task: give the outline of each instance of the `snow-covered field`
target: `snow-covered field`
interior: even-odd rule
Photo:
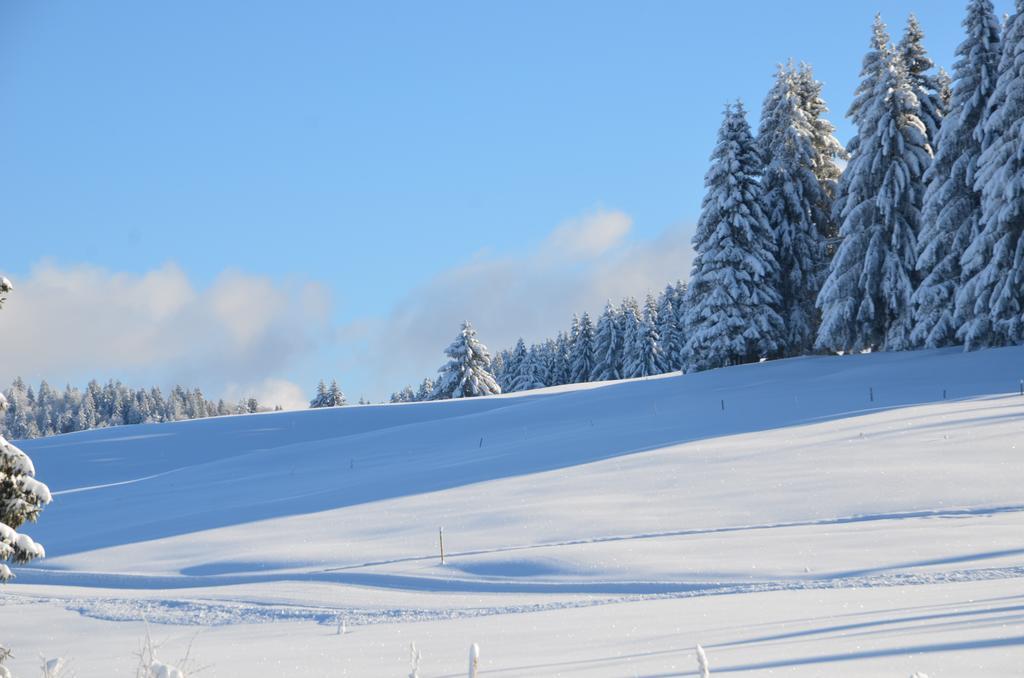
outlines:
[[[698,676],[694,647],[703,644],[714,675],[855,676],[1024,676],[1024,396],[1024,348],[965,353],[954,350],[781,361],[678,377],[567,387],[483,399],[280,413],[91,431],[24,443],[56,497],[39,523],[24,530],[46,545],[49,558],[16,570],[19,579],[0,591],[0,641],[15,647],[14,676],[38,676],[39,656],[70,656],[77,677],[129,675],[145,621],[171,661],[190,644],[206,676],[408,676],[411,641],[423,652],[420,677],[464,676],[470,643],[481,644],[481,676]],[[438,529],[443,526],[447,563],[438,561]]]

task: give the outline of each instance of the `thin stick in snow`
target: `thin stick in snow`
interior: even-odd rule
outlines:
[[[410,666],[411,670],[408,678],[419,678],[418,668],[422,657],[421,653],[416,646],[415,642],[410,644]]]
[[[699,643],[696,647],[697,660],[701,678],[710,678],[709,663],[705,651]]]
[[[440,555],[440,559],[441,565],[445,565],[445,558],[443,538],[443,527],[439,527],[439,537]]]
[[[477,678],[478,674],[479,665],[480,649],[478,644],[474,643],[471,646],[469,656],[469,669],[468,678]]]
[[[869,398],[870,402],[874,402],[874,398],[873,387],[869,387]]]

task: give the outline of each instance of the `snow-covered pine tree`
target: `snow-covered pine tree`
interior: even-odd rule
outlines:
[[[657,329],[658,324],[657,305],[652,295],[647,295],[642,315],[631,332],[631,349],[627,355],[624,367],[624,374],[626,378],[637,378],[661,374],[667,371],[661,351],[660,340]],[[631,315],[636,312],[630,310]]]
[[[678,313],[679,306],[678,291],[674,285],[667,285],[658,298],[657,307],[657,328],[665,371],[675,371],[681,369],[681,353],[683,342]]]
[[[594,344],[595,363],[591,381],[605,381],[622,379],[622,354],[623,338],[620,332],[618,314],[610,299],[606,304],[603,312],[596,325]]]
[[[347,401],[345,396],[338,384],[337,381],[332,379],[331,384],[327,392],[327,397],[325,400],[325,407],[339,407],[347,405]]]
[[[934,348],[954,344],[959,324],[955,317],[956,294],[963,282],[960,259],[978,233],[981,216],[981,191],[973,186],[981,151],[980,127],[986,103],[994,90],[999,60],[1000,28],[991,0],[971,0],[963,25],[967,35],[956,51],[955,77],[949,111],[940,128],[935,157],[924,178],[927,185],[922,212],[922,230],[919,236],[916,265],[922,280],[913,295],[915,325],[911,337],[914,346]]]
[[[861,81],[855,91],[854,99],[845,115],[854,126],[855,133],[846,146],[847,158],[852,158],[857,152],[862,140],[862,129],[867,130],[865,118],[871,114],[877,100],[879,81],[886,69],[886,64],[892,60],[893,48],[889,41],[889,35],[880,15],[876,14],[871,45],[862,62]],[[836,226],[836,237],[839,237],[839,228],[842,224],[847,210],[848,189],[853,176],[849,171],[843,171],[837,183],[832,206],[832,219]]]
[[[595,362],[594,345],[594,328],[588,313],[584,312],[578,322],[578,327],[572,348],[571,383],[583,383],[591,381],[591,377]]]
[[[415,402],[415,393],[409,384],[399,391],[391,394],[390,399],[390,403],[395,404]]]
[[[866,350],[904,350],[911,346],[910,335],[913,325],[911,298],[915,288],[916,238],[924,189],[923,176],[932,159],[924,125],[917,116],[919,106],[906,70],[898,54],[891,49],[884,23],[876,16],[870,50],[865,60],[864,83],[874,83],[873,97],[858,89],[857,143],[842,180],[845,191],[840,244],[817,302],[823,316],[816,346],[828,350],[850,352]]]
[[[966,250],[961,261],[965,281],[957,296],[957,317],[964,322],[957,332],[967,349],[1016,344],[1024,341],[1024,194],[1024,156],[1021,151],[1024,140],[1024,0],[1017,0],[1015,14],[1009,18],[1004,31],[997,81],[981,126],[982,150],[975,175],[974,188],[981,191],[980,231]]]
[[[937,145],[938,136],[945,113],[940,81],[932,72],[935,66],[923,44],[924,33],[916,16],[912,13],[908,18],[904,34],[896,49],[898,57],[906,69],[914,93],[918,100],[919,109],[917,114],[927,131],[927,139],[934,151]]]
[[[550,375],[551,385],[563,385],[571,383],[571,342],[568,334],[564,332],[559,332],[555,340],[556,348],[556,354],[553,360]]]
[[[778,352],[782,338],[783,325],[777,309],[781,299],[776,288],[778,276],[774,239],[761,207],[761,187],[759,181],[761,162],[742,104],[738,102],[735,106],[727,106],[705,183],[707,189],[693,242],[696,253],[689,285],[684,326],[687,340],[683,350],[684,365],[689,372],[755,361]]]
[[[320,380],[318,383],[315,394],[309,405],[310,408],[321,408],[326,406],[325,404],[328,396],[327,387],[324,381]]]
[[[416,400],[420,402],[428,401],[432,399],[435,388],[433,380],[429,377],[426,377],[420,384],[416,392]]]
[[[828,199],[815,172],[817,153],[814,147],[814,131],[803,107],[797,70],[790,64],[777,70],[775,83],[764,102],[758,141],[765,167],[761,183],[763,191],[762,206],[776,241],[779,272],[778,288],[781,298],[780,313],[785,327],[779,353],[786,356],[805,355],[813,346],[819,320],[815,302],[826,268],[826,233],[829,223],[815,224],[815,216],[823,217]]]
[[[823,84],[814,77],[813,67],[802,62],[796,72],[795,79],[801,108],[810,131],[813,151],[813,170],[821,188],[822,204],[816,205],[812,215],[812,221],[817,225],[823,237],[827,239],[838,238],[838,225],[832,214],[832,204],[837,188],[837,183],[842,173],[838,162],[848,160],[847,152],[835,136],[835,126],[824,116],[830,111],[822,96]],[[830,247],[828,251],[830,256],[834,248]]]
[[[433,393],[434,399],[445,399],[482,396],[502,393],[501,389],[490,373],[490,356],[486,347],[478,339],[475,330],[469,322],[465,321],[455,339],[445,351],[450,360],[439,369],[439,378]]]
[[[632,297],[626,297],[622,302],[619,314],[619,330],[622,337],[622,354],[623,378],[630,378],[630,367],[638,361],[637,357],[643,350],[644,335],[642,325],[642,311],[637,300]]]
[[[544,359],[538,346],[533,345],[526,353],[519,365],[518,371],[512,382],[512,391],[517,392],[547,387],[544,378],[545,368]]]
[[[511,353],[509,358],[505,365],[504,375],[504,379],[499,382],[503,392],[513,392],[517,390],[515,386],[521,373],[522,367],[528,356],[528,350],[522,337],[520,337]],[[531,370],[533,366],[529,366]]]
[[[506,369],[506,362],[510,355],[509,351],[506,349],[498,352],[492,359],[491,372],[504,393],[508,390],[506,381],[508,377]]]
[[[35,521],[45,505],[51,502],[51,494],[46,485],[35,478],[35,470],[31,460],[24,452],[0,436],[0,581],[6,581],[14,577],[6,562],[22,564],[45,556],[45,549],[26,534],[16,532],[26,521]],[[9,280],[0,276],[0,298],[12,291],[13,287]],[[8,407],[7,399],[0,393],[0,412]]]

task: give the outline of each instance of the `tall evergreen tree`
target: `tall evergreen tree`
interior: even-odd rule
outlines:
[[[778,277],[774,240],[761,206],[761,186],[758,180],[761,162],[742,104],[726,107],[724,120],[705,180],[707,189],[693,242],[696,254],[689,285],[684,327],[688,339],[683,351],[684,361],[688,372],[749,362],[778,352],[782,337],[782,320],[776,311],[781,299],[776,288]]]
[[[318,383],[315,394],[309,405],[310,408],[321,408],[326,406],[325,404],[328,396],[327,387],[324,381],[320,380]]]
[[[545,381],[545,366],[543,357],[538,347],[534,344],[526,353],[518,368],[517,373],[512,381],[511,390],[515,392],[544,388],[548,385]]]
[[[841,242],[817,301],[824,315],[816,343],[820,348],[847,352],[871,349],[898,350],[909,348],[913,317],[910,300],[914,290],[916,237],[924,188],[923,175],[932,159],[924,125],[917,116],[919,105],[905,67],[897,54],[890,49],[884,24],[876,17],[870,53],[865,60],[864,82],[876,86],[871,98],[858,89],[858,142],[842,180],[845,188]]]
[[[661,352],[664,364],[665,371],[675,371],[682,369],[682,361],[683,333],[681,328],[679,312],[680,306],[679,291],[677,287],[668,284],[659,297],[657,305],[657,329],[660,339]]]
[[[595,365],[594,340],[594,328],[588,313],[584,312],[578,322],[578,327],[572,349],[571,376],[571,383],[584,383],[592,380],[591,376]]]
[[[958,334],[968,349],[1022,343],[1024,337],[1024,188],[1024,73],[1024,0],[1017,0],[1015,14],[1009,19],[1004,32],[996,84],[981,128],[982,150],[973,186],[981,192],[980,231],[965,252],[961,261],[965,282],[957,297],[957,315],[963,322]]]
[[[944,105],[941,83],[937,75],[933,73],[935,65],[923,45],[924,33],[916,16],[912,13],[908,18],[904,34],[897,48],[897,55],[907,71],[912,90],[917,98],[919,108],[917,114],[927,131],[927,140],[934,150],[937,146],[938,136],[946,110]]]
[[[552,367],[550,373],[551,385],[563,385],[571,383],[571,341],[568,334],[564,332],[559,332],[555,340],[556,351]]]
[[[439,369],[439,378],[432,396],[436,399],[444,399],[482,396],[502,393],[501,389],[490,373],[490,356],[486,347],[478,339],[475,330],[467,320],[462,325],[460,332],[445,352],[450,360]]]
[[[830,111],[822,96],[823,84],[815,78],[812,66],[801,63],[795,74],[796,87],[802,112],[810,131],[811,146],[813,150],[813,170],[820,187],[821,204],[815,205],[812,214],[812,221],[817,225],[822,236],[827,239],[838,238],[838,225],[832,214],[832,205],[836,193],[838,181],[842,173],[838,162],[849,159],[846,150],[835,136],[835,126],[824,116]],[[834,248],[827,248],[830,254]]]
[[[880,90],[881,80],[894,56],[888,33],[880,15],[875,16],[871,45],[862,62],[861,81],[855,91],[854,98],[846,114],[855,129],[854,135],[846,145],[848,160],[857,154],[865,132],[873,131],[868,117],[873,116]],[[849,163],[837,182],[832,208],[832,219],[837,229],[835,236],[839,236],[839,230],[848,211],[848,191],[854,175],[849,172]]]
[[[927,184],[922,213],[922,230],[919,237],[916,266],[923,279],[913,295],[915,324],[911,339],[914,345],[932,348],[954,344],[960,323],[955,317],[955,299],[963,281],[960,261],[968,247],[978,234],[981,215],[981,191],[973,186],[981,152],[980,126],[985,106],[995,87],[999,58],[1000,28],[991,0],[970,0],[963,24],[967,35],[956,51],[955,76],[949,111],[940,129],[935,157],[924,178]]]
[[[416,400],[422,402],[427,401],[432,399],[435,387],[433,380],[429,377],[426,377],[420,384],[416,392]]]
[[[791,65],[778,68],[775,83],[764,103],[758,140],[765,166],[762,182],[763,192],[762,204],[777,245],[779,273],[780,313],[785,327],[780,352],[784,355],[803,355],[813,347],[819,316],[814,303],[825,273],[827,223],[817,224],[814,217],[825,218],[828,199],[814,169],[819,156],[814,146],[814,130],[802,104],[799,78],[796,69]]]
[[[595,364],[591,381],[605,381],[622,379],[622,364],[623,338],[620,332],[617,311],[610,301],[608,301],[601,316],[597,322],[595,334]]]
[[[661,351],[660,340],[657,329],[658,324],[657,305],[652,296],[647,295],[642,315],[635,324],[631,333],[630,350],[626,356],[624,368],[624,374],[626,378],[636,378],[657,375],[667,371]],[[631,310],[630,314],[636,313]]]
[[[339,407],[347,405],[346,397],[340,388],[336,380],[332,380],[326,396],[324,407]]]
[[[528,354],[528,350],[523,339],[520,336],[504,367],[504,378],[498,382],[503,391],[516,391],[515,384],[520,374],[523,364],[527,360]]]

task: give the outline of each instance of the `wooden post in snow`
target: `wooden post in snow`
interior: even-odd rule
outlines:
[[[443,527],[439,527],[439,532],[440,557],[441,566],[445,564],[445,557],[443,539]]]

